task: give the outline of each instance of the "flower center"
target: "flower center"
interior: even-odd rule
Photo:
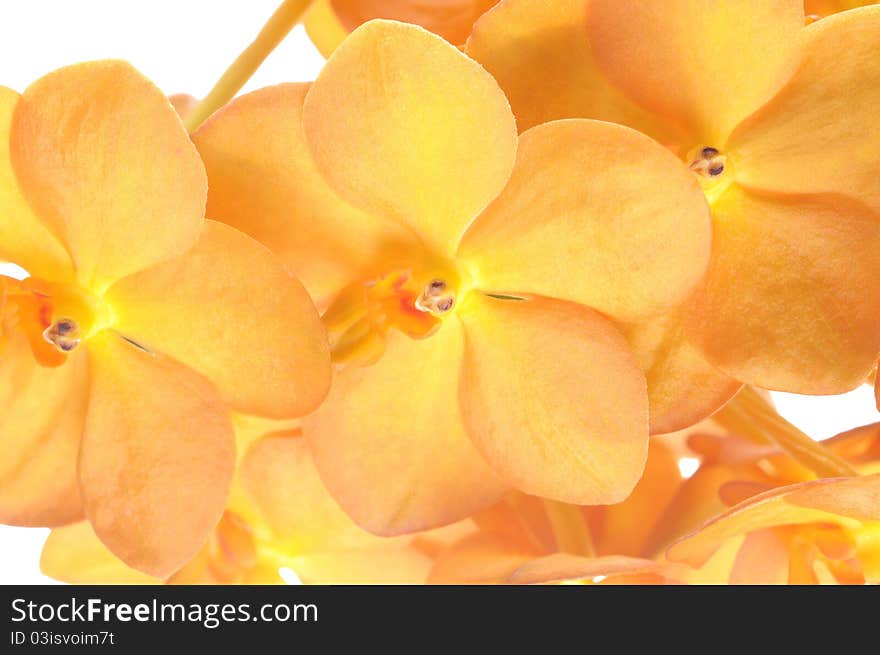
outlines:
[[[689,155],[690,160],[689,168],[701,177],[710,178],[716,178],[720,176],[724,173],[727,159],[718,149],[710,146],[704,146],[694,150]]]
[[[731,162],[728,156],[713,146],[701,145],[689,151],[685,158],[688,168],[695,173],[710,203],[722,194],[734,180],[731,170]]]
[[[434,279],[426,285],[423,291],[416,299],[414,305],[419,311],[428,312],[435,316],[441,316],[452,310],[455,302],[455,295],[454,291],[450,290],[448,283],[444,280],[440,279]]]
[[[62,352],[70,352],[80,343],[81,339],[79,326],[73,319],[67,318],[60,318],[52,323],[42,334],[43,338]]]
[[[109,310],[102,300],[75,286],[49,283],[37,278],[28,278],[22,281],[0,276],[0,348],[16,334],[21,334],[26,338],[38,363],[48,367],[58,366],[66,361],[66,355],[75,349],[86,339],[110,323]]]
[[[426,272],[418,272],[410,268],[393,269],[386,274],[351,284],[340,293],[324,314],[323,320],[330,336],[334,363],[366,365],[375,362],[384,351],[388,332],[393,329],[415,339],[427,338],[438,329],[444,317],[453,313],[460,291],[460,277],[454,270],[431,268]]]

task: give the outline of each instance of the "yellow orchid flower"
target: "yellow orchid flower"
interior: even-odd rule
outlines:
[[[315,408],[327,391],[330,370],[326,336],[306,291],[263,246],[228,225],[203,220],[207,183],[203,165],[171,105],[156,87],[125,62],[103,61],[62,68],[38,80],[21,95],[0,87],[0,257],[21,266],[31,277],[2,281],[2,354],[0,358],[0,435],[4,456],[0,462],[0,520],[8,524],[58,526],[86,518],[103,543],[129,565],[152,575],[167,576],[196,553],[223,512],[233,471],[234,443],[227,407],[271,417],[297,417]]]
[[[685,298],[702,276],[709,252],[708,209],[697,181],[669,152],[631,129],[590,120],[560,121],[517,135],[504,93],[484,70],[448,43],[418,26],[375,20],[357,29],[334,54],[313,86],[284,85],[248,94],[214,115],[194,136],[212,180],[207,215],[237,225],[281,254],[323,306],[338,369],[327,402],[303,423],[320,472],[331,493],[358,524],[377,534],[401,534],[453,522],[497,501],[512,486],[528,493],[579,503],[616,502],[626,497],[642,472],[647,449],[646,383],[624,339],[605,315],[634,318],[667,310]]]
[[[329,57],[349,33],[365,22],[374,19],[390,19],[419,25],[441,36],[454,45],[464,44],[476,19],[496,4],[498,0],[376,0],[315,0],[303,18],[303,22],[310,39],[325,57]]]
[[[102,544],[86,521],[54,529],[46,541],[40,562],[43,573],[62,581],[77,584],[285,584],[279,569],[286,567],[292,570],[303,584],[423,584],[432,564],[431,550],[471,529],[464,524],[411,538],[381,538],[368,534],[353,524],[330,497],[317,474],[304,439],[295,426],[264,434],[257,434],[272,424],[241,416],[235,417],[239,449],[239,463],[231,500],[205,545],[192,559],[166,579],[152,577],[128,567]]]
[[[874,126],[880,95],[880,68],[876,64],[876,45],[880,37],[880,6],[871,6],[840,13],[806,26],[802,0],[759,2],[676,0],[656,4],[632,0],[505,0],[477,22],[465,50],[492,73],[509,96],[521,130],[554,118],[585,117],[613,121],[644,131],[675,152],[700,181],[712,206],[714,222],[713,255],[706,279],[679,316],[666,317],[667,328],[650,327],[648,336],[640,335],[643,367],[656,360],[679,370],[681,383],[657,392],[657,431],[674,429],[711,412],[732,391],[731,379],[772,389],[815,394],[840,393],[863,383],[880,349],[880,217],[880,188],[875,167],[880,158],[880,138]],[[690,352],[669,354],[655,333],[683,336],[707,362],[695,360]],[[693,370],[709,385],[694,407],[687,370]],[[661,402],[665,395],[681,399],[681,403]]]

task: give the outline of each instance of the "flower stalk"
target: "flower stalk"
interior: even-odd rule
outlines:
[[[250,78],[268,56],[298,23],[313,0],[285,0],[269,19],[255,39],[236,59],[201,102],[193,110],[184,122],[187,131],[193,133],[211,114],[231,100]]]
[[[772,405],[752,387],[746,386],[727,406],[712,418],[730,431],[746,437],[753,437],[776,445],[802,465],[811,470],[819,477],[851,477],[859,475],[853,467],[822,444],[815,441],[786,420],[776,412]]]
[[[556,541],[558,550],[562,552],[585,557],[595,557],[595,550],[589,530],[580,507],[556,501],[545,499],[543,503]]]

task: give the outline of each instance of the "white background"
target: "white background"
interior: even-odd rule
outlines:
[[[20,91],[43,74],[65,65],[99,58],[117,58],[129,60],[166,92],[203,96],[258,31],[277,6],[279,0],[0,0],[0,84]],[[846,429],[880,420],[868,386],[843,396],[823,398],[773,394],[781,413],[814,438],[823,439]],[[299,26],[275,51],[245,87],[245,91],[281,82],[313,80],[324,61]],[[0,527],[0,584],[51,582],[39,573],[39,551],[48,530]],[[0,274],[15,274],[11,267],[0,265]]]

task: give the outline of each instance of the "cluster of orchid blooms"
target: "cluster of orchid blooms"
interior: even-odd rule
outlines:
[[[41,558],[46,574],[68,582],[281,583],[285,567],[307,583],[880,583],[880,423],[816,443],[776,414],[765,390],[837,395],[874,380],[880,340],[880,6],[836,0],[552,0],[286,0],[273,20],[303,23],[327,61],[314,83],[277,85],[224,102],[167,96],[128,64],[112,60],[74,65],[48,74],[20,93],[0,87],[0,258],[26,270],[25,279],[0,278],[0,521],[11,525],[52,527]],[[681,458],[699,459],[695,474],[682,476]]]

